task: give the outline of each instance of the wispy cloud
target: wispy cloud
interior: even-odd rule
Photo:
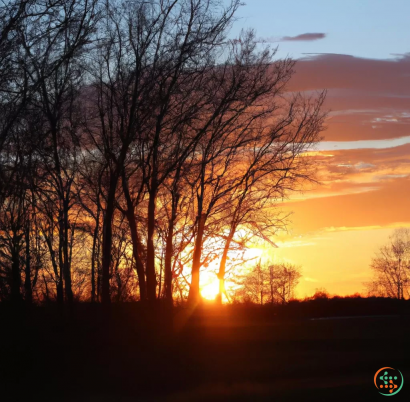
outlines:
[[[408,144],[410,143],[410,136],[400,138],[377,140],[369,140],[347,141],[324,141],[320,143],[316,146],[316,150],[323,151],[328,151],[356,149],[384,149],[397,147]]]
[[[274,43],[288,41],[314,41],[318,40],[323,39],[326,37],[326,33],[306,33],[294,36],[273,37],[264,37],[257,39],[257,42],[264,43]]]
[[[317,244],[311,241],[295,240],[294,240],[292,241],[278,242],[278,248],[300,247],[315,246],[313,245]]]
[[[314,278],[306,277],[304,277],[304,280],[310,282],[318,282],[318,280]]]
[[[313,41],[323,39],[327,36],[326,35],[325,33],[306,33],[295,36],[288,36],[282,37],[280,41]]]
[[[340,227],[330,227],[324,228],[324,231],[329,232],[336,232],[357,231],[366,231],[384,229],[391,228],[389,229],[405,228],[409,228],[410,224],[409,222],[396,222],[394,223],[388,224],[381,226],[382,225],[360,226],[352,226],[348,227],[344,226]]]

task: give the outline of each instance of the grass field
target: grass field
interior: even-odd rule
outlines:
[[[410,361],[409,357],[410,317],[402,314],[355,316],[291,318],[254,307],[206,307],[192,311],[180,308],[173,313],[173,331],[165,326],[157,326],[151,316],[142,317],[136,305],[114,307],[109,319],[100,310],[91,306],[78,308],[70,319],[53,308],[43,308],[27,314],[25,319],[13,323],[13,331],[4,331],[11,326],[1,326],[1,363],[2,401],[34,401],[41,400],[89,402],[154,401],[346,401],[370,401],[383,400],[373,382],[373,376],[378,369],[387,366],[400,369],[404,376],[404,387],[394,400],[409,400]],[[2,310],[2,322],[12,321],[12,315]]]

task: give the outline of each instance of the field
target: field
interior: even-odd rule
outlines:
[[[2,401],[52,401],[101,402],[156,401],[160,402],[209,401],[342,401],[370,401],[382,399],[373,383],[373,377],[377,370],[386,366],[400,369],[406,382],[410,377],[409,343],[410,335],[410,317],[406,314],[408,303],[397,304],[380,302],[385,306],[383,314],[345,315],[355,303],[357,310],[373,312],[369,302],[355,300],[335,317],[318,317],[318,313],[330,305],[332,301],[323,301],[320,308],[306,307],[303,303],[281,310],[251,306],[229,306],[221,308],[205,306],[194,311],[184,308],[174,309],[172,327],[160,308],[147,315],[136,305],[113,306],[109,317],[101,310],[101,306],[79,305],[71,315],[61,313],[55,306],[40,308],[27,312],[24,320],[12,322],[10,311],[5,308],[1,310],[2,321],[13,325],[13,330],[5,331],[10,325],[2,326],[1,338],[1,363]],[[400,400],[409,400],[409,389],[405,384],[401,392],[394,397]]]

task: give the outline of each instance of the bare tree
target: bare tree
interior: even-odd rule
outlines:
[[[180,1],[161,0],[160,2],[117,2],[107,3],[105,14],[105,38],[99,50],[99,64],[94,68],[96,80],[99,122],[98,126],[100,150],[109,162],[110,182],[103,228],[103,302],[109,302],[109,272],[112,238],[111,224],[115,207],[115,193],[131,150],[138,140],[139,166],[146,172],[145,183],[148,195],[147,216],[147,251],[145,268],[148,300],[156,299],[155,249],[154,245],[156,200],[159,188],[167,176],[192,150],[203,131],[189,129],[203,108],[202,84],[205,80],[205,73],[208,67],[214,65],[226,31],[239,4],[239,0],[234,0],[226,8],[222,7],[222,2],[214,2],[210,0]],[[215,13],[219,6],[221,13]]]
[[[294,96],[282,105],[282,114],[274,120],[273,124],[254,128],[255,136],[253,142],[244,147],[239,165],[235,170],[240,178],[239,184],[235,187],[230,195],[229,205],[226,222],[227,226],[224,249],[221,259],[218,275],[220,283],[220,289],[218,300],[221,301],[224,290],[224,280],[226,261],[230,246],[238,228],[242,228],[260,238],[272,244],[272,237],[278,229],[283,229],[286,223],[285,216],[274,208],[275,202],[282,200],[292,192],[300,190],[306,182],[315,180],[315,171],[311,157],[306,156],[306,152],[318,141],[325,114],[321,112],[325,94],[323,93],[316,99],[306,99],[299,95]]]
[[[201,250],[206,227],[221,219],[221,214],[230,209],[234,214],[227,226],[229,227],[219,275],[223,292],[223,284],[225,259],[234,235],[241,221],[250,223],[250,210],[244,213],[251,194],[263,187],[267,189],[265,196],[280,199],[289,191],[300,188],[300,181],[313,179],[313,171],[309,167],[308,158],[303,158],[303,154],[319,140],[319,135],[323,128],[324,114],[320,111],[324,100],[324,94],[320,94],[317,98],[304,98],[298,94],[285,98],[284,93],[287,84],[292,75],[294,62],[288,59],[273,63],[275,52],[267,49],[259,53],[253,31],[244,34],[240,41],[232,48],[232,62],[219,71],[222,78],[218,95],[225,97],[224,110],[203,140],[197,153],[199,161],[199,173],[193,184],[197,210],[196,217],[197,224],[192,269],[192,280],[190,290],[190,300],[196,302],[199,297],[199,274],[201,263]],[[231,98],[225,94],[235,95]]]
[[[33,155],[33,146],[36,142],[35,136],[30,137],[27,125],[22,120],[10,133],[10,138],[3,148],[2,158],[3,166],[7,168],[8,182],[8,188],[2,195],[0,205],[0,278],[4,275],[5,282],[9,285],[11,299],[15,302],[22,300],[21,285],[24,278],[24,297],[29,304],[32,300],[32,290],[36,283],[39,266],[38,241],[36,236],[32,247],[30,238],[32,233],[36,234],[38,227],[36,221],[36,204],[33,194],[35,187],[34,183],[38,166]]]
[[[286,304],[294,295],[294,291],[301,277],[300,268],[294,265],[287,263],[263,263],[259,261],[244,278],[242,282],[242,287],[236,293],[243,300],[249,300],[260,304],[269,303],[275,303]]]
[[[22,56],[21,47],[21,42],[19,36],[19,31],[27,19],[27,10],[31,5],[29,1],[21,1],[16,0],[1,3],[0,8],[0,109],[2,116],[0,127],[0,153],[1,153],[18,121],[26,104],[29,90],[28,77],[21,65]],[[6,183],[3,171],[0,171],[0,190],[4,190]]]
[[[390,237],[387,245],[381,247],[372,261],[371,266],[374,276],[373,280],[367,286],[370,294],[386,297],[401,299],[408,298],[409,294],[410,280],[409,276],[410,272],[410,230],[404,228],[400,229],[396,229]]]
[[[22,267],[22,254],[24,245],[25,225],[25,203],[24,194],[20,193],[25,190],[21,190],[6,198],[3,204],[0,213],[0,280],[5,280],[9,288],[11,300],[16,303],[20,301],[22,297],[21,293],[22,277],[21,269]]]
[[[99,280],[100,272],[100,260],[101,226],[103,212],[103,178],[106,171],[105,160],[91,153],[92,154],[83,154],[78,167],[79,174],[75,182],[76,188],[76,195],[80,207],[83,211],[84,216],[91,218],[91,222],[87,219],[83,219],[83,229],[92,236],[91,263],[91,302],[97,301],[98,297],[98,288],[97,284]]]
[[[97,0],[58,0],[50,2],[45,0],[35,1],[27,0],[2,1],[0,8],[0,109],[2,116],[0,127],[0,155],[4,146],[10,138],[10,134],[24,117],[31,102],[37,99],[40,93],[48,89],[49,81],[57,70],[63,71],[70,65],[70,61],[80,53],[89,42],[95,23],[98,18],[96,7]],[[3,167],[0,161],[0,197],[11,177],[4,174]]]

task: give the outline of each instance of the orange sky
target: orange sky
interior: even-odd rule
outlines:
[[[319,173],[323,184],[301,195],[295,195],[283,205],[285,209],[293,211],[291,235],[279,243],[280,248],[273,251],[274,258],[285,259],[302,266],[304,278],[298,288],[297,295],[301,297],[312,294],[316,288],[324,287],[332,294],[345,295],[364,291],[363,283],[371,278],[369,266],[371,259],[378,247],[384,243],[395,227],[410,225],[410,55],[399,56],[393,60],[379,60],[363,59],[350,56],[326,54],[313,56],[298,62],[292,86],[293,90],[310,91],[328,89],[326,108],[331,110],[327,123],[328,129],[324,134],[325,140],[318,148]]]

